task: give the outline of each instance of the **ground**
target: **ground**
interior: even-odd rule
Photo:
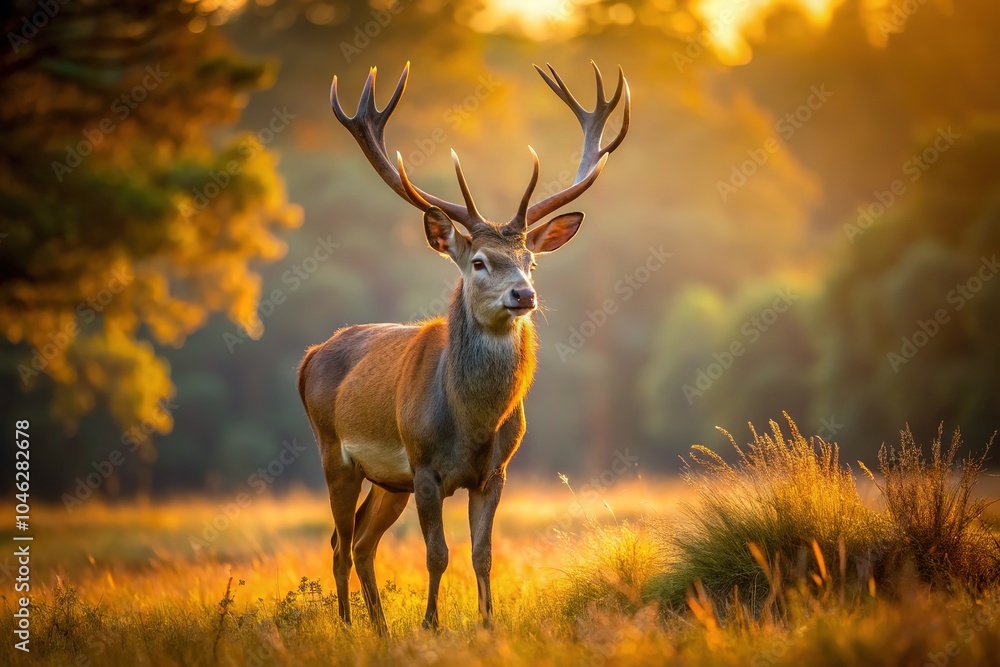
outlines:
[[[692,491],[676,480],[622,480],[591,494],[579,483],[577,497],[569,486],[558,482],[511,482],[499,510],[494,539],[494,587],[498,627],[492,633],[479,628],[465,501],[463,493],[446,502],[446,531],[452,558],[441,588],[441,630],[434,634],[419,628],[425,602],[425,558],[413,503],[383,540],[376,565],[392,639],[376,638],[368,626],[359,592],[351,596],[356,623],[346,628],[336,615],[329,543],[332,524],[326,497],[300,491],[284,497],[252,496],[240,506],[235,499],[108,505],[92,499],[69,514],[61,505],[33,510],[30,654],[15,650],[10,612],[16,604],[9,547],[3,573],[4,616],[0,663],[86,667],[87,665],[594,665],[677,664],[744,665],[802,664],[929,665],[986,664],[1000,652],[999,595],[932,591],[917,583],[895,592],[871,591],[861,595],[828,585],[800,596],[790,595],[781,619],[715,613],[710,600],[693,590],[686,609],[670,608],[642,593],[659,561],[648,552],[650,538],[682,518],[682,503],[693,500]],[[612,595],[590,591],[587,571],[595,567],[613,571],[588,575],[611,583]]]

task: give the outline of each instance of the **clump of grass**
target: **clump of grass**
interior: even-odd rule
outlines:
[[[645,593],[651,581],[665,567],[662,551],[652,538],[648,527],[644,521],[635,524],[625,521],[615,525],[603,526],[593,521],[587,521],[586,531],[572,547],[571,562],[566,571],[568,582],[566,610],[570,615],[577,615],[587,606],[594,605],[606,610],[631,614],[641,608],[648,597]]]
[[[943,426],[930,446],[930,459],[926,457],[908,427],[901,434],[900,449],[881,447],[878,457],[878,469],[882,477],[881,483],[863,463],[862,468],[880,491],[896,536],[902,543],[923,579],[939,585],[958,583],[980,589],[1000,580],[1000,545],[982,518],[991,501],[973,498],[973,494],[991,445],[992,438],[982,456],[956,461],[961,442],[960,430],[956,429],[947,448],[943,448]]]
[[[105,619],[99,608],[81,597],[76,587],[58,580],[48,601],[33,603],[36,627],[32,634],[34,639],[45,637],[42,651],[73,651],[78,652],[86,647],[90,639],[105,632]],[[32,644],[33,649],[37,644]]]
[[[860,463],[881,493],[887,511],[878,514],[863,503],[850,468],[840,462],[838,447],[818,437],[805,438],[787,413],[788,438],[776,422],[770,422],[771,433],[760,434],[750,425],[752,440],[744,449],[725,431],[738,456],[732,465],[706,447],[695,446],[684,477],[695,489],[698,501],[686,507],[688,522],[660,525],[661,540],[669,554],[670,565],[650,589],[672,608],[703,606],[707,593],[721,610],[740,614],[787,607],[786,590],[795,590],[801,598],[824,600],[836,589],[842,601],[847,590],[854,596],[875,595],[877,589],[896,582],[914,570],[925,583],[952,588],[957,585],[978,590],[1000,582],[1000,544],[982,518],[990,502],[973,496],[987,454],[956,461],[962,438],[957,430],[947,448],[943,447],[941,428],[927,458],[909,430],[902,431],[899,449],[882,447],[878,457],[881,480]]]
[[[683,608],[696,581],[722,602],[747,605],[756,612],[775,598],[776,589],[789,575],[828,588],[835,578],[867,582],[875,565],[892,546],[887,522],[861,502],[851,470],[840,463],[838,447],[818,437],[804,438],[793,420],[785,413],[790,435],[787,439],[776,422],[770,421],[771,433],[759,434],[751,424],[752,441],[743,449],[727,431],[721,430],[731,442],[738,456],[732,465],[707,447],[695,446],[684,473],[685,480],[696,489],[697,502],[686,507],[688,522],[660,525],[661,536],[671,554],[671,567],[654,585],[655,593],[673,608]]]
[[[645,594],[651,581],[665,566],[662,551],[651,537],[647,519],[641,518],[635,523],[624,521],[620,522],[606,499],[600,499],[614,521],[614,525],[604,525],[588,516],[565,474],[558,473],[559,478],[579,505],[585,518],[582,533],[577,540],[568,543],[566,576],[568,584],[565,591],[563,610],[569,617],[576,617],[588,608],[605,612],[633,614],[641,608],[649,596]]]

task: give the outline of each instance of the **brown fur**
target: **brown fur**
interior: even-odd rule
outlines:
[[[461,449],[477,449],[485,445],[524,398],[532,380],[536,364],[534,327],[526,318],[505,335],[498,336],[479,330],[465,313],[461,282],[454,292],[448,319],[439,318],[413,325],[384,324],[352,326],[337,331],[329,340],[308,350],[299,367],[299,391],[325,459],[336,453],[341,440],[355,439],[373,443],[401,442],[415,464],[440,463],[448,474],[441,476],[448,495],[461,488],[479,484],[490,471],[472,467],[474,455]],[[492,467],[505,466],[514,449],[489,458]],[[369,477],[373,483],[392,485],[390,480]],[[397,490],[412,491],[412,485]]]

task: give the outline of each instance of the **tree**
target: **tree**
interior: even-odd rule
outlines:
[[[822,293],[819,326],[823,362],[817,369],[816,382],[826,390],[818,396],[818,410],[844,418],[857,429],[882,437],[868,444],[875,445],[908,422],[915,432],[933,432],[940,422],[961,426],[967,442],[979,446],[998,428],[1000,385],[996,371],[1000,358],[996,332],[1000,322],[1000,190],[994,177],[1000,164],[1000,132],[994,119],[963,127],[962,137],[933,166],[914,181],[907,179],[907,194],[843,251]],[[917,146],[933,144],[933,136],[918,141]]]
[[[173,394],[168,364],[158,355],[153,344],[179,346],[189,334],[203,325],[209,313],[219,311],[254,332],[260,280],[250,263],[282,257],[286,246],[273,232],[299,223],[298,209],[288,205],[267,144],[292,121],[279,109],[257,134],[237,137],[221,148],[210,141],[211,129],[236,120],[248,92],[269,85],[273,71],[264,63],[246,61],[233,50],[217,27],[225,11],[179,0],[135,2],[43,3],[20,1],[9,4],[1,23],[10,45],[0,61],[0,112],[7,134],[0,151],[0,333],[28,349],[17,368],[24,390],[33,390],[44,377],[52,381],[54,413],[69,429],[101,399],[124,431],[144,421],[167,433],[171,425],[158,404]]]

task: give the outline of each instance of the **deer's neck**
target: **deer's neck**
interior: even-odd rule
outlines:
[[[509,329],[501,332],[489,331],[475,320],[464,298],[461,280],[452,295],[448,316],[448,347],[445,360],[445,375],[446,393],[453,412],[467,432],[477,434],[492,433],[526,395],[532,381],[536,364],[536,341],[534,329],[529,317],[519,318],[512,323]]]

